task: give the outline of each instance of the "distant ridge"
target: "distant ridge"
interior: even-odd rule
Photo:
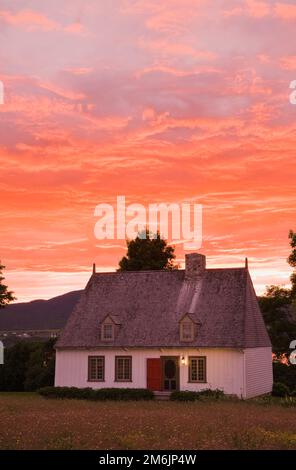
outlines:
[[[36,330],[59,329],[64,327],[66,322],[74,307],[80,297],[82,290],[74,291],[46,300],[38,300],[27,302],[10,304],[5,308],[0,310],[0,331],[25,330]]]

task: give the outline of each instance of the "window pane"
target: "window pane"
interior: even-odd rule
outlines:
[[[189,340],[193,339],[193,327],[192,323],[187,322],[182,324],[182,339],[185,340]]]
[[[111,324],[104,324],[103,327],[103,338],[106,339],[112,339],[113,337],[113,325]]]
[[[189,369],[189,381],[196,382],[206,382],[206,358],[204,357],[198,357],[194,358],[190,358]]]
[[[117,357],[116,360],[116,380],[123,381],[130,381],[131,379],[131,358],[129,357]]]
[[[198,359],[198,380],[201,381],[205,381],[205,362],[203,358],[199,358],[201,359]]]
[[[123,370],[124,360],[120,358],[119,360],[118,358],[118,378],[119,380],[123,380],[124,379]]]
[[[191,362],[191,380],[193,381],[197,381],[197,361],[196,359],[192,359]]]
[[[93,357],[89,357],[89,380],[97,381],[102,380],[104,380],[104,357],[100,356],[91,356]]]

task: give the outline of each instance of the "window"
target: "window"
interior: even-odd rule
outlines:
[[[132,357],[130,356],[116,356],[115,359],[115,381],[121,381],[123,382],[132,381]]]
[[[206,382],[206,357],[204,356],[201,356],[197,357],[189,357],[189,382],[193,382],[204,383]]]
[[[194,339],[194,324],[190,321],[186,320],[188,321],[182,321],[180,325],[180,340],[185,342],[188,341],[193,341]]]
[[[114,338],[114,325],[111,323],[104,323],[102,326],[102,339],[105,340],[113,340]]]
[[[105,365],[105,360],[104,356],[89,356],[88,359],[88,381],[104,381]]]

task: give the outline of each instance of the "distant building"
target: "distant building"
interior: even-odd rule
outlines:
[[[271,345],[257,301],[247,265],[243,268],[211,269],[206,268],[206,257],[200,254],[187,254],[185,270],[102,273],[93,273],[84,291],[56,345],[56,363],[55,386],[98,387],[124,387],[147,388],[156,391],[222,389],[225,393],[247,398],[270,392],[272,388],[272,356]]]

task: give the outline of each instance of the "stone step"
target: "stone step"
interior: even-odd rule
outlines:
[[[156,400],[169,400],[170,398],[171,392],[167,391],[154,391],[154,395]]]

